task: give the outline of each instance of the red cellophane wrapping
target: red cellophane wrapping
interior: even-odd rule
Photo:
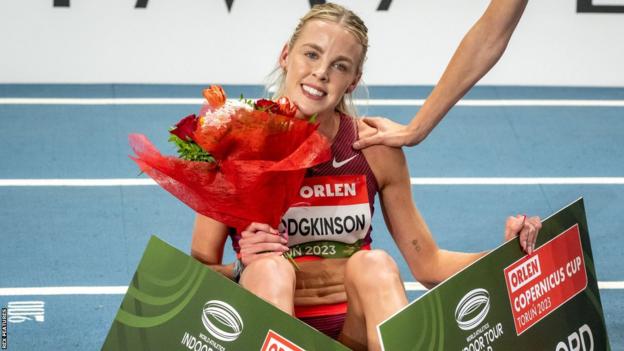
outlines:
[[[276,229],[282,216],[291,204],[300,187],[307,168],[326,161],[330,156],[329,141],[316,131],[318,125],[304,120],[258,110],[237,109],[227,124],[218,127],[202,126],[197,128],[194,135],[195,142],[216,158],[216,162],[195,162],[161,154],[145,136],[140,134],[130,134],[130,144],[136,155],[131,157],[139,166],[141,170],[152,178],[162,187],[200,214],[210,217],[240,231],[253,222],[267,223]]]

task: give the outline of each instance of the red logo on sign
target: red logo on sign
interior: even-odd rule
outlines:
[[[578,224],[576,224],[539,248],[531,256],[526,256],[504,269],[505,278],[517,335],[522,333],[582,291],[587,287],[587,278]]]
[[[299,347],[290,341],[271,330],[269,330],[266,337],[262,347],[260,351],[306,351]]]

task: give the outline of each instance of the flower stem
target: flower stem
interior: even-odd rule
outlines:
[[[284,257],[292,264],[296,271],[300,271],[300,269],[298,265],[294,259],[293,259],[291,255],[286,252],[281,255]]]

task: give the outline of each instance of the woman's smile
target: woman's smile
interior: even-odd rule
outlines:
[[[328,94],[322,89],[308,84],[301,84],[301,87],[304,95],[309,98],[316,101],[320,100]]]

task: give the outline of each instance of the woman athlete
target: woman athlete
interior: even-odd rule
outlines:
[[[240,285],[286,312],[300,319],[353,349],[380,349],[375,327],[408,303],[402,280],[394,259],[383,251],[371,249],[371,220],[377,195],[388,228],[416,280],[427,287],[434,287],[484,254],[446,251],[438,248],[424,220],[414,205],[406,160],[400,149],[379,145],[356,151],[351,147],[354,141],[375,130],[353,116],[347,101],[360,80],[368,44],[367,29],[361,19],[351,11],[334,4],[315,5],[301,20],[279,56],[279,68],[282,74],[277,94],[286,96],[298,106],[298,117],[317,115],[319,129],[332,143],[332,159],[309,169],[299,192],[299,201],[286,211],[279,229],[262,223],[253,223],[240,233],[233,233],[223,224],[202,215],[197,215],[193,232],[191,255],[228,277],[239,281]],[[508,217],[505,228],[505,241],[519,235],[524,251],[531,252],[541,225],[538,217]],[[222,264],[223,249],[229,234],[239,260],[232,264]],[[297,258],[299,271],[281,255],[287,251]]]

